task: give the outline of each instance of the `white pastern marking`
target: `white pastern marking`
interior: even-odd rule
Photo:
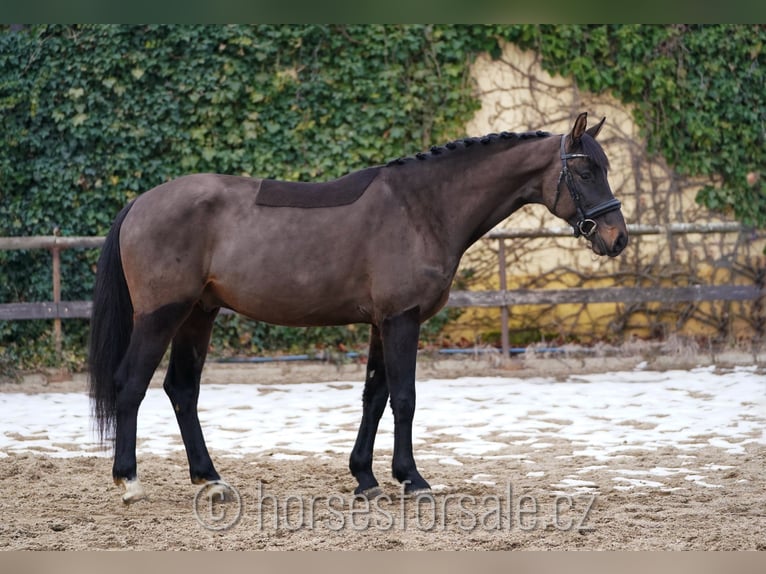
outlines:
[[[146,498],[146,493],[138,478],[131,480],[127,480],[123,479],[121,482],[125,488],[126,492],[123,494],[122,499],[125,504],[130,504]]]

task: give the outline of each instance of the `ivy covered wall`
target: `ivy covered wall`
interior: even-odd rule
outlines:
[[[0,114],[5,142],[0,147],[0,235],[50,235],[55,227],[63,235],[102,235],[121,206],[141,192],[183,173],[208,171],[298,180],[324,180],[458,137],[478,106],[468,72],[472,61],[481,52],[499,53],[500,38],[539,52],[548,71],[573,76],[582,89],[610,92],[632,104],[651,149],[664,156],[683,175],[709,175],[711,183],[698,198],[711,208],[732,211],[741,221],[766,226],[766,197],[762,185],[766,131],[766,109],[762,50],[766,26],[372,26],[97,26],[0,27]],[[364,329],[289,330],[226,317],[216,330],[214,344],[221,353],[231,349],[253,352],[361,342],[367,337]],[[0,252],[0,302],[50,300],[50,266],[47,252]],[[49,323],[38,321],[0,323],[0,348],[23,362],[40,362],[49,346]],[[89,299],[96,251],[66,251],[63,256],[63,300]],[[82,320],[64,323],[69,361],[79,363],[88,327]],[[546,126],[508,126],[514,130]]]
[[[44,26],[0,33],[0,113],[5,141],[0,152],[0,235],[49,235],[57,227],[62,235],[103,235],[120,208],[139,193],[169,179],[191,172],[214,172],[299,180],[322,180],[422,149],[433,142],[457,137],[476,106],[467,77],[468,53],[483,49],[472,31],[455,27],[401,26]],[[300,330],[277,328],[227,317],[216,332],[216,346],[267,350],[366,337],[366,330]],[[49,300],[51,291],[49,253],[5,252],[1,254],[0,301]],[[63,300],[90,299],[96,251],[66,251],[63,258]],[[0,323],[2,342],[21,355],[34,348],[33,341],[47,341],[48,326],[43,322]],[[67,321],[68,348],[81,348],[86,334],[82,321]]]
[[[551,25],[510,27],[503,30],[504,37],[522,47],[539,51],[545,69],[553,73],[573,76],[579,88],[596,93],[610,91],[623,102],[635,105],[635,118],[643,130],[650,151],[660,154],[682,176],[706,176],[711,182],[700,191],[697,200],[710,209],[729,212],[745,224],[766,228],[766,54],[766,25],[675,25],[659,26],[637,25],[585,26]]]

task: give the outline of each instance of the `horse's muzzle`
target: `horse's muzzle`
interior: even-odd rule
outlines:
[[[625,249],[628,244],[629,240],[627,232],[620,231],[617,235],[610,251],[609,255],[613,257],[618,255]]]
[[[591,247],[595,254],[602,256],[606,255],[610,257],[617,257],[625,248],[629,241],[627,232],[615,229],[606,231],[602,233],[597,232],[590,238],[591,242]]]

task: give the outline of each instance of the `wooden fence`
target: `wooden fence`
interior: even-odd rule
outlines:
[[[509,231],[493,231],[484,239],[498,242],[499,291],[452,291],[446,306],[455,307],[499,307],[501,314],[501,343],[504,356],[509,354],[509,305],[542,305],[574,303],[627,303],[648,302],[753,301],[766,297],[766,288],[762,285],[697,285],[681,287],[622,287],[551,289],[507,289],[506,270],[506,240],[521,238],[565,237],[571,235],[571,228],[553,227],[549,228]],[[61,349],[61,321],[65,319],[90,317],[91,301],[61,301],[61,267],[60,252],[65,249],[82,248],[99,248],[104,241],[104,237],[80,237],[37,236],[33,237],[0,237],[0,250],[18,250],[45,249],[51,251],[52,271],[52,302],[0,303],[0,320],[54,320],[53,333],[57,352]],[[740,233],[744,229],[737,223],[714,223],[710,224],[674,224],[663,226],[628,225],[630,235],[655,235]]]

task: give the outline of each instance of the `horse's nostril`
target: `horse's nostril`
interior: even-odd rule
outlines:
[[[627,234],[620,232],[615,240],[613,244],[613,250],[616,254],[620,252],[626,247],[628,242],[628,238]]]

